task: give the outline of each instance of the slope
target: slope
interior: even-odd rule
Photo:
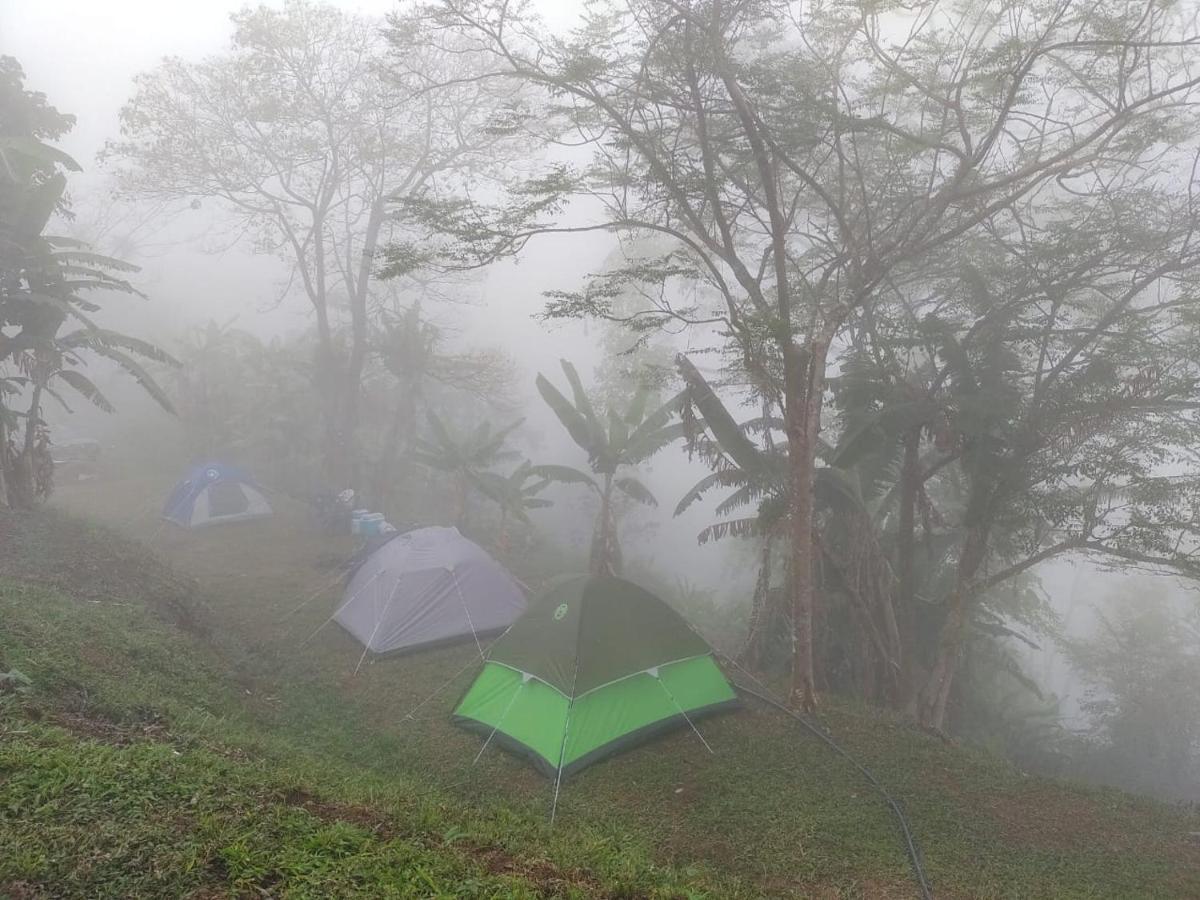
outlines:
[[[348,550],[313,536],[294,509],[263,526],[192,534],[159,531],[153,518],[113,498],[156,496],[155,485],[139,482],[76,487],[66,499],[74,510],[102,516],[152,543],[169,568],[129,541],[48,512],[0,528],[0,667],[13,664],[32,678],[34,691],[9,706],[0,760],[0,834],[20,828],[20,839],[0,846],[0,885],[65,885],[80,896],[95,889],[99,840],[115,854],[108,871],[146,871],[211,896],[265,890],[274,895],[518,896],[909,897],[915,890],[892,819],[858,775],[790,721],[759,705],[701,726],[714,755],[684,731],[595,767],[565,785],[556,828],[547,829],[548,784],[515,759],[491,749],[473,766],[480,741],[446,724],[447,711],[473,669],[474,646],[368,662],[354,675],[362,650],[333,626],[318,630],[336,603],[325,565]],[[1197,815],[1124,795],[1031,778],[980,752],[949,746],[879,714],[830,704],[824,719],[845,745],[875,770],[908,811],[938,897],[1103,897],[1200,895],[1200,850],[1188,835],[1200,829]],[[101,839],[108,796],[135,797],[148,796],[140,807],[131,800]],[[21,770],[44,773],[13,780]]]

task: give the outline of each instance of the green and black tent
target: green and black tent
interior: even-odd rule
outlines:
[[[621,578],[588,576],[563,581],[536,600],[488,652],[483,668],[454,711],[454,722],[484,733],[504,746],[529,757],[540,770],[557,779],[569,775],[603,757],[626,748],[662,730],[738,704],[735,693],[714,660],[712,649],[662,599]]]

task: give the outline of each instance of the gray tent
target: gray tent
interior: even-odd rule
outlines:
[[[451,527],[426,527],[395,536],[370,554],[352,575],[334,619],[370,651],[384,653],[472,636],[476,637],[507,628],[525,609],[525,595],[511,574],[479,547]]]

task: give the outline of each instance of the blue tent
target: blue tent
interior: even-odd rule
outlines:
[[[161,517],[181,526],[190,528],[255,519],[271,516],[273,512],[260,487],[250,474],[239,468],[218,463],[208,463],[194,468],[175,486],[164,507]]]

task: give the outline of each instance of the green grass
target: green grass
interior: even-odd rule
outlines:
[[[492,748],[473,766],[480,739],[449,725],[446,714],[473,671],[474,645],[359,663],[362,648],[332,625],[318,630],[336,603],[329,565],[351,549],[311,533],[285,501],[272,521],[201,532],[161,531],[149,505],[166,487],[149,479],[74,487],[62,500],[75,513],[114,524],[143,545],[52,511],[0,521],[0,670],[14,666],[33,679],[32,692],[0,698],[0,896],[290,896],[910,897],[916,894],[897,831],[882,802],[851,768],[789,720],[757,705],[701,724],[713,755],[684,730],[586,770],[564,785],[555,826],[547,824],[553,787],[520,760]],[[948,745],[883,715],[829,702],[822,716],[835,735],[878,774],[908,812],[938,897],[1200,897],[1200,849],[1187,834],[1200,829],[1198,815],[1123,794],[1032,778],[981,752]]]

